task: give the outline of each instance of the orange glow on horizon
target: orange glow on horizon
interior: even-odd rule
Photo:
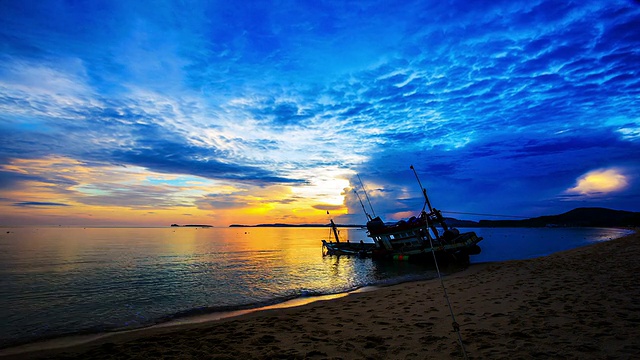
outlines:
[[[258,187],[183,175],[155,173],[143,168],[93,164],[89,166],[73,159],[60,157],[37,159],[14,159],[0,170],[19,175],[21,180],[8,187],[0,201],[0,225],[31,225],[124,226],[168,226],[172,224],[203,224],[224,227],[233,224],[289,223],[293,224],[316,223],[328,223],[328,217],[325,209],[331,208],[331,216],[347,214],[347,208],[344,204],[344,188],[348,186],[348,181],[342,178],[319,177],[309,184],[293,186],[277,185]]]

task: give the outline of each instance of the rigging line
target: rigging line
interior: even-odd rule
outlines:
[[[492,214],[477,213],[459,212],[443,210],[439,210],[443,213],[456,214],[473,215],[486,216],[501,217],[520,218],[525,219],[529,219],[529,217],[519,216],[510,215]]]
[[[328,239],[330,239],[332,235],[332,230],[330,226],[329,228],[329,232]],[[327,209],[327,214],[331,222],[331,217],[328,215],[330,215],[328,210]]]
[[[365,187],[363,182],[362,181],[359,175],[360,174],[356,174],[360,182],[363,189],[363,191],[371,209],[372,213],[374,217],[376,216],[375,212],[372,206],[369,198]]]
[[[431,250],[434,261],[439,279],[449,308],[452,321],[452,326],[454,330],[457,334],[460,346],[465,360],[468,360],[468,358],[460,331],[460,325],[457,323],[447,291],[442,277],[439,268],[433,244],[432,238],[427,234],[431,248]],[[428,217],[426,221],[428,228],[429,222]]]
[[[367,212],[365,207],[358,193],[354,188],[353,191],[356,195],[366,216],[368,220],[372,220],[372,217]]]

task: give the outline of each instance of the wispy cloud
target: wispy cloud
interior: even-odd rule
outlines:
[[[13,206],[24,207],[53,207],[66,206],[70,206],[67,204],[51,202],[17,202],[19,203],[14,203]]]

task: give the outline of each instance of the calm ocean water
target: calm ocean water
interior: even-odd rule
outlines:
[[[380,285],[436,277],[433,268],[404,262],[378,262],[367,259],[322,257],[320,240],[329,238],[328,229],[320,228],[95,228],[43,227],[37,228],[1,228],[0,237],[0,347],[56,336],[136,328],[186,316],[269,305],[295,298],[344,292],[368,285]],[[480,244],[484,252],[471,258],[471,262],[480,262],[530,258],[623,236],[630,231],[614,229],[574,228],[534,229],[526,228],[510,229],[460,229],[476,232],[485,239]],[[358,229],[341,229],[341,238],[353,241],[368,240],[365,231]]]

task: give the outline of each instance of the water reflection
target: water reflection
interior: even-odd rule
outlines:
[[[435,268],[423,265],[403,262],[380,262],[352,257],[322,257],[320,240],[329,238],[328,229],[322,228],[74,228],[56,227],[7,229],[0,236],[0,299],[0,345],[15,340],[86,330],[94,331],[133,327],[168,319],[175,314],[185,314],[263,305],[301,296],[341,293],[358,287],[435,277]],[[480,244],[484,251],[471,261],[491,261],[535,256],[578,246],[588,241],[599,241],[619,236],[623,232],[613,229],[472,229],[485,238]],[[368,241],[364,231],[356,229],[340,229],[342,238],[353,242]],[[443,272],[453,272],[459,269],[446,268]]]
[[[479,243],[482,250],[481,254],[471,257],[472,263],[499,261],[534,258],[551,254],[557,252],[571,249],[595,242],[604,241],[623,236],[632,232],[624,229],[602,228],[484,228],[472,228],[468,231],[475,231],[485,239]]]

